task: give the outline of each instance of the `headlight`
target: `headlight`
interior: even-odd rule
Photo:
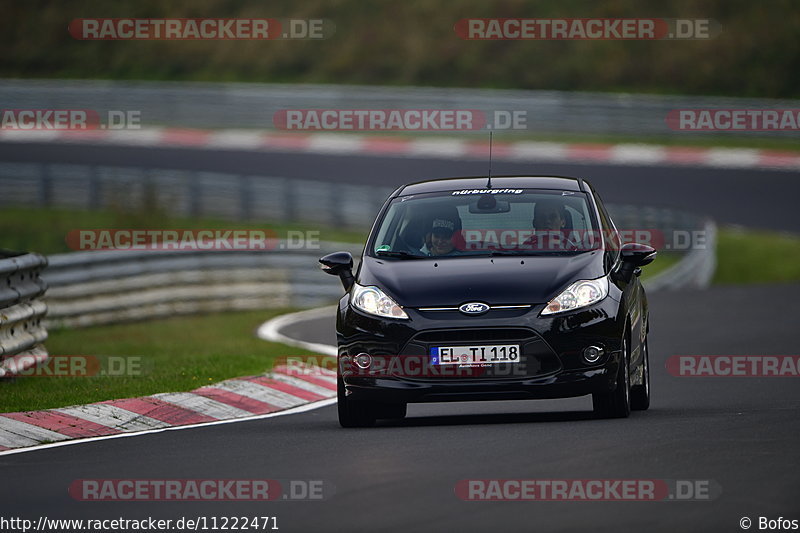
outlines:
[[[362,286],[356,283],[353,287],[351,302],[356,308],[369,314],[383,317],[401,319],[408,319],[407,315],[400,306],[378,288],[374,286]]]
[[[595,303],[606,297],[608,293],[608,278],[605,276],[594,280],[580,280],[573,283],[555,298],[551,300],[540,314],[543,315],[549,315],[581,308]]]

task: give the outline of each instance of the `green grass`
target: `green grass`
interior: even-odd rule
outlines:
[[[738,284],[776,282],[800,282],[800,236],[781,234],[771,232],[722,228],[718,233],[717,254],[717,268],[713,282],[719,284]]]
[[[73,230],[90,229],[246,229],[272,230],[279,238],[285,238],[288,230],[318,231],[319,240],[359,243],[366,241],[367,231],[322,228],[306,224],[289,224],[281,222],[243,222],[209,218],[187,218],[173,217],[157,211],[144,211],[128,212],[105,210],[92,211],[49,208],[3,207],[0,211],[0,248],[23,251],[33,251],[46,254],[67,252],[71,251],[65,240],[68,233]]]
[[[681,253],[659,251],[655,260],[650,264],[642,268],[641,280],[646,280],[652,278],[678,263],[683,256]]]
[[[262,374],[270,368],[275,357],[309,354],[309,352],[258,339],[253,331],[268,318],[288,311],[264,311],[231,312],[136,323],[93,327],[84,329],[51,331],[46,346],[50,355],[79,355],[140,357],[142,371],[132,376],[56,377],[21,377],[13,381],[0,381],[0,413],[51,408],[166,392],[186,391],[233,377]]]

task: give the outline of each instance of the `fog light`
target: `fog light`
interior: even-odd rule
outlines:
[[[583,351],[583,357],[586,362],[590,363],[594,363],[598,361],[603,355],[604,351],[602,348],[594,346],[588,346]]]
[[[364,369],[368,368],[372,364],[372,359],[370,355],[365,353],[362,353],[355,356],[354,360],[356,364],[359,368]]]

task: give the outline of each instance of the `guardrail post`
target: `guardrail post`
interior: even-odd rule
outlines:
[[[40,365],[47,361],[48,355],[43,343],[47,337],[47,332],[41,320],[48,309],[41,299],[47,287],[39,276],[40,271],[47,265],[47,259],[39,254],[31,253],[0,254],[0,378],[11,378],[30,368]]]

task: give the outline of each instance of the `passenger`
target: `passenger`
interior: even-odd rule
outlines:
[[[566,208],[562,203],[552,200],[541,200],[535,204],[535,208],[533,222],[533,227],[536,232],[545,231],[543,232],[559,231],[563,230],[566,224]]]
[[[534,235],[525,243],[538,251],[554,251],[573,250],[577,249],[577,245],[567,238],[567,215],[565,205],[557,200],[547,199],[536,202],[534,209],[534,217],[532,222],[534,231]]]

